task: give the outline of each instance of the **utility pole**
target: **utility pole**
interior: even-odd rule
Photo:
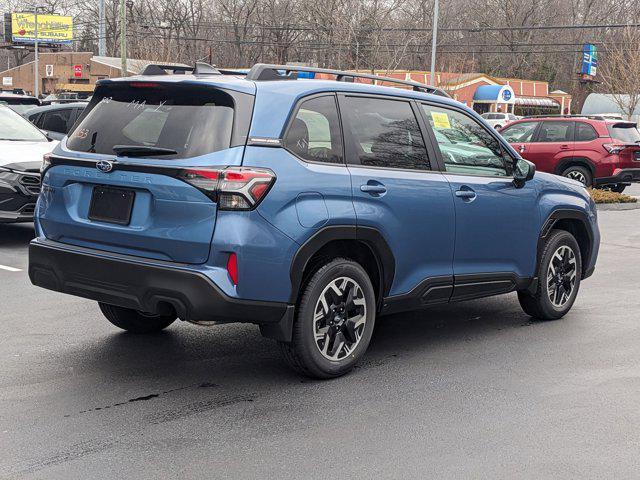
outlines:
[[[99,0],[99,28],[98,51],[99,56],[106,56],[106,39],[105,16],[105,0]]]
[[[435,0],[433,19],[432,38],[431,65],[430,78],[430,83],[435,86],[436,85],[435,72],[436,51],[437,37],[438,22],[439,12],[439,0]]]
[[[120,37],[121,63],[121,76],[126,78],[127,74],[127,66],[126,37],[126,9],[125,0],[120,0],[120,21],[121,25],[120,32]]]
[[[38,11],[40,7],[35,5],[33,6],[35,21],[35,32],[34,45],[34,96],[37,98],[39,94],[39,68],[38,35]]]

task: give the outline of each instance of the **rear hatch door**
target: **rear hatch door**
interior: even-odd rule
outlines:
[[[187,82],[150,82],[149,81],[109,82],[99,85],[91,102],[70,134],[53,153],[43,179],[43,188],[38,215],[41,228],[47,238],[74,245],[174,262],[197,264],[207,261],[217,213],[217,204],[202,191],[180,179],[180,173],[189,167],[209,167],[241,164],[253,99],[252,95],[224,88]]]

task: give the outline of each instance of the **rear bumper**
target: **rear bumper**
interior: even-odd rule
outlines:
[[[203,273],[178,267],[167,262],[147,263],[138,258],[126,255],[110,254],[91,249],[69,246],[49,240],[36,239],[31,242],[29,249],[29,276],[32,283],[43,288],[145,312],[157,312],[166,304],[173,306],[181,319],[194,321],[241,322],[277,327],[284,320],[286,324],[291,314],[289,306],[285,303],[245,300],[230,297],[223,292]]]
[[[598,186],[603,185],[608,185],[622,183],[635,183],[640,182],[640,168],[625,168],[621,169],[617,168],[614,171],[614,175],[607,177],[600,177],[594,179],[594,184]]]

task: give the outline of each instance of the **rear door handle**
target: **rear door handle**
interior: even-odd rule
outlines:
[[[564,144],[560,146],[560,149],[563,150],[568,150],[570,149],[569,145]]]
[[[381,184],[365,184],[360,186],[360,190],[363,192],[371,194],[382,194],[387,192],[387,190],[385,186]]]
[[[470,200],[476,198],[476,192],[472,190],[468,190],[464,189],[466,190],[457,190],[455,193],[456,196],[463,199],[468,199]]]

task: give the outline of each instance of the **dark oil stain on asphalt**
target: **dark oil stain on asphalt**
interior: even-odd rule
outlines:
[[[84,414],[92,412],[104,410],[125,405],[132,403],[147,401],[155,399],[167,394],[186,389],[195,387],[202,388],[211,388],[218,387],[217,384],[209,382],[204,382],[197,385],[191,385],[169,389],[159,393],[154,393],[132,398],[127,400],[104,406],[95,407],[79,411],[78,414]],[[68,418],[72,416],[72,414],[67,414],[63,417]]]

